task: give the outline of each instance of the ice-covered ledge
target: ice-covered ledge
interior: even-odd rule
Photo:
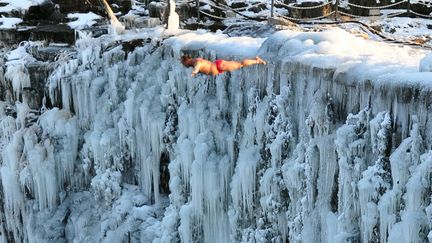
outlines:
[[[393,146],[400,144],[401,140],[407,137],[411,128],[413,116],[417,116],[423,134],[427,135],[428,131],[432,125],[430,122],[431,111],[432,79],[431,73],[422,73],[414,74],[410,77],[400,77],[396,76],[394,80],[390,79],[383,81],[372,80],[368,79],[362,80],[357,80],[348,72],[337,72],[337,68],[327,68],[317,67],[291,60],[289,61],[280,61],[276,66],[282,66],[281,70],[281,74],[289,74],[289,86],[295,87],[294,92],[296,101],[307,104],[300,108],[305,111],[295,111],[296,114],[302,114],[302,112],[306,112],[305,116],[307,116],[315,99],[320,99],[324,102],[331,102],[334,116],[334,122],[344,122],[350,113],[357,114],[361,109],[370,108],[371,115],[374,116],[383,111],[389,111],[392,116],[394,135]],[[424,139],[427,144],[431,144],[431,137],[425,135]],[[306,117],[299,117],[298,121],[300,125],[304,121]],[[420,81],[416,75],[422,76]],[[307,99],[309,102],[301,100]],[[302,76],[306,74],[306,78]]]
[[[326,99],[331,98],[336,121],[344,122],[349,113],[355,114],[368,106],[373,117],[381,111],[389,111],[393,118],[393,126],[396,132],[393,145],[399,144],[402,138],[407,138],[412,122],[412,116],[420,115],[418,122],[425,131],[429,129],[430,97],[432,89],[432,72],[426,69],[430,63],[429,59],[424,57],[430,52],[425,50],[366,40],[348,33],[342,30],[335,29],[318,33],[301,33],[290,31],[281,31],[264,40],[243,38],[227,38],[223,35],[204,33],[189,33],[175,37],[171,40],[166,41],[165,44],[172,47],[175,56],[185,54],[213,59],[217,58],[238,59],[259,55],[270,63],[266,68],[260,67],[247,69],[247,73],[256,71],[255,79],[251,74],[247,79],[251,82],[259,80],[274,73],[273,84],[265,84],[274,90],[260,90],[261,94],[267,91],[279,94],[281,88],[277,84],[295,87],[294,94],[302,94],[295,99],[307,98],[310,102],[302,108],[307,115],[314,98]],[[298,123],[301,127],[306,117],[300,117]],[[266,88],[261,83],[258,87],[262,89]],[[431,138],[425,137],[429,143]],[[308,80],[305,76],[313,78]],[[422,62],[423,71],[420,66]]]

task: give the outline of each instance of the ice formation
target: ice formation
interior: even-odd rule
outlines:
[[[172,0],[170,0],[169,3],[169,14],[167,26],[167,31],[170,33],[177,31],[179,28],[179,15],[175,12],[176,8],[176,5],[174,1]]]
[[[432,240],[432,214],[431,191],[432,167],[430,102],[431,86],[419,81],[422,77],[416,76],[417,67],[406,63],[388,62],[372,55],[374,50],[365,48],[371,59],[358,55],[341,43],[343,57],[334,56],[331,41],[338,41],[336,32],[306,33],[279,32],[266,39],[228,38],[222,34],[188,33],[159,42],[156,38],[126,54],[119,43],[107,38],[82,38],[76,43],[77,53],[59,57],[46,85],[51,106],[38,111],[32,110],[20,96],[22,89],[29,85],[24,62],[12,59],[17,53],[31,61],[25,44],[9,53],[3,83],[9,83],[14,97],[0,103],[1,194],[0,229],[2,241],[57,242],[364,242],[424,242]],[[190,77],[190,69],[184,68],[177,59],[184,53],[193,53],[210,58],[222,57],[229,58],[260,54],[270,64],[254,66],[214,77]],[[381,50],[389,55],[413,55],[413,50],[395,54],[398,48]],[[329,67],[327,60],[343,60],[343,65]],[[381,70],[373,69],[377,63],[383,66]],[[412,76],[403,76],[404,72],[412,72]],[[325,58],[323,63],[313,58]],[[354,38],[357,45],[365,44]]]
[[[421,60],[420,61],[420,66],[419,68],[420,72],[432,72],[432,54],[430,54],[426,56]]]

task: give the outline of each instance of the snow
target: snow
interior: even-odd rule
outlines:
[[[264,39],[259,38],[243,37],[230,37],[220,32],[213,34],[203,30],[202,31],[182,33],[166,40],[165,43],[168,45],[172,46],[174,50],[178,53],[183,49],[192,50],[196,50],[205,49],[213,52],[219,56],[249,57],[254,57],[257,53]]]
[[[357,37],[343,30],[335,29],[316,33],[301,33],[290,31],[281,31],[268,38],[261,49],[261,51],[276,51],[270,54],[280,58],[284,58],[319,67],[328,68],[336,68],[336,73],[346,73],[351,77],[357,80],[370,80],[383,81],[392,80],[392,82],[400,80],[409,82],[406,76],[409,76],[418,74],[419,62],[428,52],[424,50],[407,47],[401,47],[379,42],[372,41]],[[413,78],[412,82],[420,82],[424,85],[429,85],[432,77],[430,73],[424,73]]]
[[[25,48],[31,43],[26,42],[22,42],[18,47],[7,54],[5,80],[8,80],[13,88],[14,94],[18,98],[25,87],[30,87],[30,79],[29,75],[26,70],[25,66],[27,63],[35,61],[35,58],[30,55]]]
[[[382,20],[378,22],[382,25],[383,30],[387,32],[393,32],[393,35],[400,37],[407,37],[418,36],[424,38],[431,37],[432,35],[430,30],[428,26],[432,24],[432,19],[412,18],[395,17],[393,18],[382,19]]]
[[[96,24],[96,20],[101,19],[102,19],[102,17],[92,12],[87,12],[89,13],[71,13],[66,16],[70,19],[77,19],[67,23],[70,28],[80,30],[85,28],[90,27]]]
[[[30,7],[34,5],[38,5],[46,1],[47,0],[18,0],[20,1],[14,0],[0,0],[0,3],[7,4],[4,6],[0,7],[0,12],[10,12],[14,10],[23,11],[21,12],[28,10],[29,8]]]
[[[7,17],[2,16],[0,19],[0,29],[11,29],[16,28],[16,24],[17,25],[24,21],[21,18]]]

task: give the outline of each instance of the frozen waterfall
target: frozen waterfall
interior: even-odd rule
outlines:
[[[1,165],[0,220],[1,239],[6,242],[312,242],[432,242],[432,135],[431,86],[410,80],[394,80],[389,76],[377,80],[355,69],[337,70],[333,67],[323,67],[305,59],[289,58],[288,54],[299,49],[290,49],[287,42],[301,47],[326,36],[303,34],[304,41],[283,39],[279,33],[258,42],[252,38],[243,41],[243,47],[269,61],[268,66],[258,65],[214,77],[190,77],[191,70],[183,67],[177,59],[184,53],[212,58],[235,58],[231,51],[219,52],[215,46],[229,38],[206,42],[200,34],[186,33],[194,38],[145,39],[144,44],[129,52],[124,51],[123,42],[105,38],[81,38],[76,45],[76,52],[61,56],[52,66],[53,70],[46,82],[47,105],[39,110],[31,109],[25,98],[25,88],[31,86],[25,65],[34,61],[24,45],[13,52],[24,52],[28,58],[6,63],[0,75],[3,85],[12,89],[0,104]]]

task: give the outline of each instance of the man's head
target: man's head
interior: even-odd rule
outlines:
[[[193,59],[191,57],[183,55],[180,60],[183,65],[187,67],[192,67],[194,64]]]

